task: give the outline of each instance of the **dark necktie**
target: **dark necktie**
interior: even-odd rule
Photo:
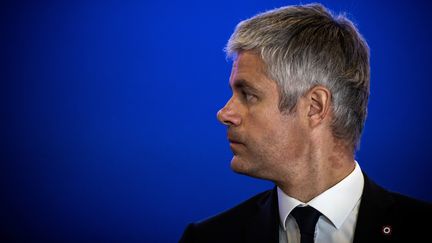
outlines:
[[[314,241],[314,237],[315,227],[318,220],[321,214],[321,213],[312,207],[308,206],[304,207],[298,207],[294,208],[291,214],[295,219],[299,227],[301,236],[301,243],[313,243]]]

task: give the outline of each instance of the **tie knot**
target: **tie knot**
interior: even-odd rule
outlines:
[[[321,215],[321,213],[317,210],[312,207],[308,206],[304,207],[298,207],[294,208],[291,214],[295,219],[299,227],[302,238],[305,236],[314,238],[315,227],[318,220]]]

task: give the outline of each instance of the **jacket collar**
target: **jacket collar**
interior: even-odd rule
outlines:
[[[374,242],[387,242],[392,240],[393,234],[385,234],[384,230],[388,227],[392,230],[392,227],[395,222],[395,214],[393,209],[394,200],[390,193],[373,182],[363,172],[364,180],[364,186],[355,230],[353,243]],[[249,242],[256,243],[260,242],[279,243],[279,215],[278,206],[277,187],[275,186],[272,190],[268,191],[263,196],[255,205],[255,212],[245,226],[244,231],[244,236],[245,242]]]
[[[392,210],[394,204],[394,200],[390,193],[373,182],[363,173],[365,181],[359,210],[354,237],[354,243],[371,242],[387,242],[391,240],[393,236],[392,227],[395,222],[395,215],[394,210]]]
[[[277,190],[276,185],[272,190],[268,191],[258,202],[257,201],[255,214],[251,217],[249,222],[246,225],[244,233],[245,242],[260,243],[264,242],[273,243],[279,243],[279,216],[278,207]]]

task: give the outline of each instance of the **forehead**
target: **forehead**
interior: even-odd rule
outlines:
[[[249,51],[244,51],[239,53],[233,63],[232,70],[234,72],[259,72],[264,73],[265,69],[265,64],[259,55]]]
[[[236,82],[240,81],[249,83],[258,86],[258,87],[267,85],[267,82],[273,82],[267,77],[265,69],[265,64],[259,55],[248,51],[240,52],[235,60],[233,64],[232,69],[230,80],[230,85],[235,85]]]

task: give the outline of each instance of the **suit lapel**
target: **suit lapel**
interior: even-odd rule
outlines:
[[[392,196],[385,190],[374,183],[364,174],[364,187],[358,215],[354,238],[354,243],[373,242],[387,242],[391,241],[393,237],[392,232],[395,221],[394,219],[395,215],[394,210],[392,210],[394,203]]]
[[[274,189],[264,196],[257,202],[256,206],[256,210],[254,214],[246,224],[244,232],[244,242],[259,243],[265,242],[272,243],[279,243],[279,217],[276,186]]]
[[[364,174],[364,187],[358,215],[353,243],[376,242],[391,242],[393,238],[393,233],[387,234],[384,231],[387,226],[393,231],[393,226],[396,222],[395,218],[396,214],[394,208],[394,201],[390,193],[377,185]],[[244,230],[244,242],[259,243],[263,242],[274,243],[279,243],[279,215],[277,194],[276,187],[261,198],[256,204],[256,208],[254,213],[246,224]]]

